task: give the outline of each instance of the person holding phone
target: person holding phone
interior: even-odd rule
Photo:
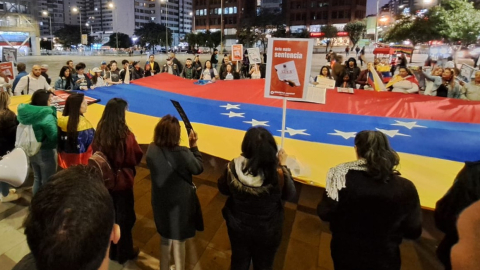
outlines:
[[[172,248],[176,270],[185,270],[185,243],[187,239],[194,237],[197,230],[203,231],[203,219],[195,187],[191,176],[203,173],[203,165],[202,156],[197,146],[198,135],[191,129],[189,131],[189,148],[180,146],[181,131],[178,119],[170,115],[165,115],[159,122],[155,128],[154,135],[154,141],[149,145],[146,156],[146,160],[152,176],[152,205],[157,232],[161,235],[161,247],[160,270],[169,270],[170,252]]]

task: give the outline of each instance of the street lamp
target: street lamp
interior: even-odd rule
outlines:
[[[115,25],[117,24],[117,20],[116,7],[113,2],[110,2],[108,5],[109,9],[112,9],[112,13],[115,13],[114,18]],[[118,28],[116,32],[116,48],[118,52]],[[113,24],[112,26],[112,32],[113,30]]]
[[[377,0],[376,3],[376,8],[377,14],[376,18],[375,33],[375,43],[378,43],[378,23],[379,17],[378,19],[380,7],[380,0]]]
[[[82,43],[82,19],[80,9],[76,7],[72,8],[72,10],[75,14],[76,13],[78,12],[80,25],[80,43]]]
[[[166,14],[165,19],[166,35],[166,53],[168,52],[167,48],[168,44],[168,0],[161,0],[161,2],[165,2]]]
[[[43,16],[47,16],[49,19],[49,26],[51,41],[51,49],[53,52],[53,41],[52,26],[51,17],[48,12],[49,11],[44,11],[42,12]]]

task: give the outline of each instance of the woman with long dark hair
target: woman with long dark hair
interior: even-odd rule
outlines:
[[[29,158],[30,163],[34,173],[33,195],[35,194],[41,186],[45,184],[52,175],[56,173],[57,167],[57,145],[58,141],[57,118],[56,109],[54,106],[50,106],[50,100],[52,96],[52,92],[45,90],[36,90],[32,96],[30,104],[20,104],[18,108],[18,120],[20,124],[32,126],[37,142],[41,142],[41,147],[39,152]]]
[[[55,83],[55,89],[58,90],[70,90],[74,89],[75,85],[74,81],[73,80],[72,70],[71,68],[67,66],[63,66],[60,71],[59,77]]]
[[[291,174],[286,165],[287,154],[282,148],[277,154],[277,144],[269,131],[261,127],[255,127],[247,130],[241,146],[242,154],[230,162],[218,182],[218,188],[222,194],[229,196],[222,212],[226,222],[232,250],[231,270],[248,270],[252,261],[254,269],[272,269],[275,255],[281,241],[284,216],[283,200],[291,199],[296,193]]]
[[[210,60],[206,60],[205,63],[204,68],[202,72],[202,74],[200,78],[202,80],[209,80],[214,81],[217,79],[219,79],[219,75],[217,71],[217,69],[212,66],[212,62]]]
[[[87,103],[83,94],[74,93],[67,98],[64,110],[62,116],[58,119],[59,135],[58,156],[59,166],[63,168],[67,168],[71,166],[80,164],[87,165],[88,161],[92,154],[92,144],[95,132],[95,131],[89,121],[83,116],[87,109]]]
[[[202,156],[197,146],[197,135],[192,130],[189,135],[189,148],[180,146],[180,125],[178,119],[170,115],[165,115],[155,127],[154,140],[147,150],[147,164],[151,171],[152,179],[152,205],[157,232],[161,235],[161,249],[160,270],[169,270],[170,250],[173,249],[174,261],[176,270],[185,270],[185,240],[194,237],[197,230],[202,230],[203,220],[198,199],[196,195],[196,188],[192,181],[192,175],[197,175],[203,172]]]
[[[103,113],[97,127],[93,143],[93,152],[100,151],[108,158],[109,163],[116,175],[115,187],[110,192],[114,203],[115,211],[115,223],[119,225],[121,230],[121,240],[116,244],[112,244],[110,248],[110,259],[117,261],[122,264],[129,260],[135,259],[138,256],[139,250],[133,246],[132,229],[136,220],[134,208],[134,197],[133,190],[134,178],[136,173],[135,166],[140,163],[143,153],[134,136],[126,124],[125,115],[128,104],[125,100],[118,98],[112,98],[106,105]]]
[[[14,112],[9,109],[10,99],[8,92],[4,91],[0,91],[0,157],[4,156],[15,148],[16,130],[18,125],[18,121],[16,116]],[[15,189],[11,188],[7,183],[0,182],[0,202],[7,202],[15,200],[19,198],[18,194],[17,194]]]
[[[336,270],[391,270],[400,269],[401,264],[399,247],[403,238],[414,239],[418,238],[422,231],[421,210],[417,191],[413,183],[400,176],[396,168],[399,163],[399,155],[391,148],[386,135],[378,131],[362,131],[357,134],[355,139],[356,161],[341,164],[329,170],[326,183],[326,189],[317,210],[320,217],[323,221],[329,221],[332,234],[331,247],[331,253]]]

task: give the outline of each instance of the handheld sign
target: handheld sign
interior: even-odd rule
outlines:
[[[171,101],[173,105],[176,109],[185,125],[187,132],[187,136],[191,134],[190,133],[193,129],[193,128],[185,112],[179,102],[174,100],[171,100]]]

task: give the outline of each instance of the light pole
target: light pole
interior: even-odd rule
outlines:
[[[168,42],[168,0],[161,0],[161,2],[165,2],[166,14],[165,19],[166,35],[166,53],[168,53],[168,48],[167,50]]]
[[[49,11],[44,11],[41,13],[45,16],[48,16],[49,20],[49,29],[51,41],[51,49],[53,52],[53,41],[52,26],[51,17],[48,12]]]
[[[112,9],[112,13],[116,13],[112,16],[114,16],[114,22],[116,26],[117,22],[116,7],[113,2],[110,2],[108,5],[109,8]],[[116,49],[118,52],[118,28],[116,32]],[[112,26],[112,32],[113,30],[113,24]]]
[[[378,43],[378,26],[379,14],[379,10],[380,0],[377,0],[376,3],[376,8],[377,14],[376,18],[375,31],[375,43]]]
[[[195,30],[195,17],[193,12],[190,12],[189,15],[191,16],[192,24],[192,32],[191,30],[192,34]]]
[[[221,0],[220,0],[221,4],[221,53],[223,53],[223,35],[224,29],[223,14],[224,14],[223,3],[225,1]],[[376,0],[378,1],[380,0]]]
[[[75,7],[71,10],[75,13],[79,12],[78,13],[79,15],[80,29],[80,43],[82,43],[82,19],[80,9],[76,7]]]

